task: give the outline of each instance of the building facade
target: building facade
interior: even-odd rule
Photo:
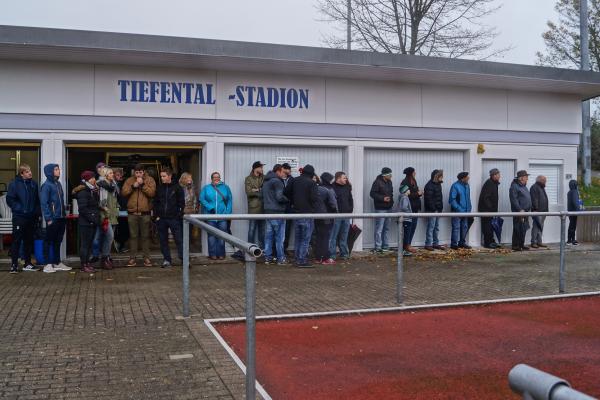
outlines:
[[[444,194],[447,201],[449,189],[459,171],[470,171],[472,203],[476,205],[480,188],[490,168],[499,168],[503,176],[500,192],[501,211],[509,211],[508,188],[517,170],[526,168],[532,175],[546,174],[551,210],[565,210],[568,181],[577,177],[577,153],[581,123],[581,101],[600,94],[600,80],[596,73],[496,63],[380,54],[317,48],[140,35],[0,26],[0,151],[4,162],[0,185],[9,183],[17,157],[30,161],[39,176],[40,167],[53,161],[65,167],[64,185],[68,187],[82,169],[93,167],[98,160],[125,167],[138,160],[158,167],[167,162],[179,172],[191,171],[199,186],[209,182],[211,172],[219,171],[234,193],[234,213],[247,211],[243,183],[254,161],[263,161],[267,168],[284,161],[301,166],[309,162],[320,172],[346,171],[353,185],[356,212],[371,212],[370,185],[383,166],[393,169],[396,192],[405,167],[415,167],[419,185],[423,188],[434,168],[445,170]],[[357,247],[366,248],[373,246],[372,223],[356,221],[364,230]],[[559,220],[548,220],[545,241],[556,242],[559,238]],[[476,223],[468,236],[472,246],[480,243],[480,226]],[[440,232],[442,241],[450,240],[449,221],[443,221]],[[246,222],[235,222],[233,228],[235,235],[245,237]],[[425,224],[420,224],[414,243],[423,243]],[[503,241],[510,241],[510,221],[506,221]]]

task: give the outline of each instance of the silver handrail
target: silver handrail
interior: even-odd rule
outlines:
[[[571,385],[565,380],[542,371],[525,364],[517,364],[508,374],[510,388],[516,393],[523,396],[523,400],[594,400],[594,398],[571,388]]]

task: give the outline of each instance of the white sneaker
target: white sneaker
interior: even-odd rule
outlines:
[[[45,273],[52,273],[56,272],[56,271],[53,264],[48,264],[44,266],[43,271]]]
[[[37,267],[31,264],[29,264],[24,267],[23,267],[22,271],[33,272],[35,272],[41,270]]]
[[[57,271],[68,271],[72,270],[72,268],[68,266],[61,262],[62,263],[58,263],[60,264],[54,266],[54,269]]]

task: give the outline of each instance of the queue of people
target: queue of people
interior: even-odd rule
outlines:
[[[169,245],[169,231],[175,241],[179,261],[183,256],[182,215],[201,211],[206,214],[232,214],[233,196],[230,187],[222,181],[219,172],[212,172],[210,182],[197,193],[191,174],[185,172],[176,182],[171,168],[165,167],[160,172],[159,186],[140,163],[134,167],[132,176],[125,180],[121,171],[99,162],[95,171],[83,171],[71,194],[77,201],[80,263],[84,272],[95,272],[94,264],[99,261],[102,268],[111,270],[114,266],[110,251],[115,241],[120,252],[128,241],[130,256],[126,266],[137,267],[139,255],[145,267],[153,266],[150,256],[150,235],[152,222],[156,225],[163,257],[162,268],[169,268],[174,264]],[[65,193],[60,182],[61,170],[58,164],[48,164],[43,168],[46,179],[40,189],[32,177],[31,168],[24,163],[8,188],[7,203],[13,213],[12,274],[19,271],[18,260],[21,253],[24,263],[23,271],[39,271],[31,262],[33,238],[41,219],[45,226],[43,253],[46,264],[42,270],[47,273],[72,270],[60,257],[60,248],[65,232],[67,212]],[[290,164],[277,164],[265,175],[263,169],[265,164],[257,160],[244,181],[249,214],[287,214],[353,213],[354,209],[352,186],[344,172],[318,174],[309,163],[299,170],[300,176],[292,177]],[[248,227],[248,241],[256,243],[264,250],[265,262],[281,265],[289,264],[288,244],[293,225],[294,243],[293,254],[297,267],[310,267],[314,264],[333,265],[338,258],[349,258],[351,250],[348,241],[351,219],[312,218],[291,220],[274,218],[266,220],[251,220]],[[441,213],[444,208],[443,182],[444,170],[434,169],[423,191],[419,188],[416,171],[412,166],[404,169],[398,198],[395,202],[392,169],[384,167],[371,186],[370,194],[375,212],[383,215],[374,224],[374,253],[384,253],[389,250],[390,218],[384,214],[396,211],[407,213],[402,226],[404,255],[411,256],[415,250],[412,246],[421,210],[430,213]],[[463,170],[451,186],[447,201],[451,211],[457,215],[451,219],[451,249],[469,248],[466,238],[474,219],[459,215],[472,212],[469,173]],[[529,174],[523,170],[517,172],[508,192],[512,212],[547,212],[549,208],[545,176],[538,176],[535,183],[528,189]],[[512,250],[517,251],[548,247],[543,243],[544,217],[513,217]],[[501,172],[494,167],[483,185],[479,196],[478,209],[482,212],[498,212]],[[426,224],[425,251],[447,250],[439,239],[439,217],[427,217]],[[483,247],[492,249],[502,246],[494,240],[495,217],[483,217],[482,222]],[[212,260],[225,259],[225,242],[214,235],[208,235],[208,254]],[[582,207],[576,180],[569,182],[568,211],[580,211]],[[578,245],[575,235],[578,217],[570,217],[567,244]],[[210,225],[224,232],[231,232],[231,221],[209,220]],[[532,228],[530,248],[525,245],[526,232]],[[126,211],[127,218],[119,218],[120,211]]]

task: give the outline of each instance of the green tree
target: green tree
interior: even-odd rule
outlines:
[[[596,171],[600,170],[600,122],[594,119],[592,123],[591,134],[591,142],[592,146],[591,153],[592,165],[592,169]]]

